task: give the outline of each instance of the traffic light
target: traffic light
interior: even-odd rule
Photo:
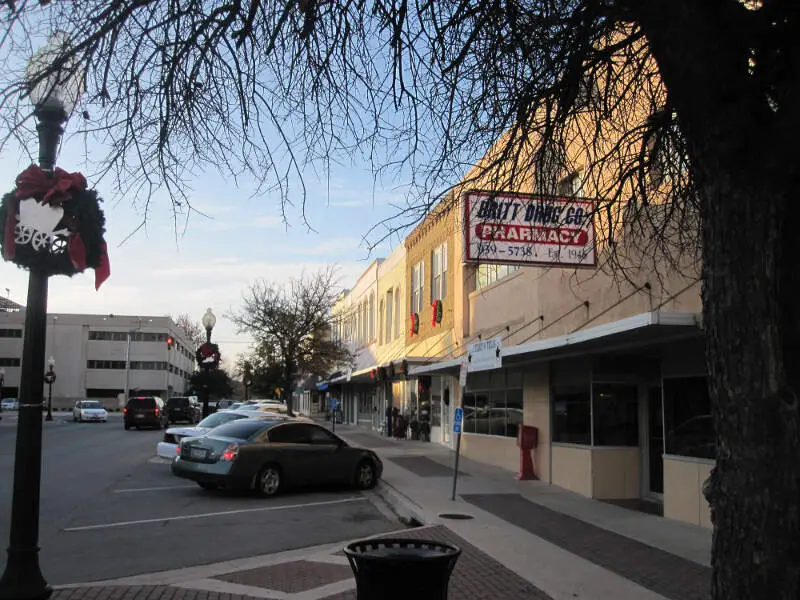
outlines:
[[[168,348],[170,351],[173,347],[174,343],[174,338],[170,336],[167,337],[167,342]]]

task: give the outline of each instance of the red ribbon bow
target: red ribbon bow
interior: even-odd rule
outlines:
[[[72,198],[71,190],[84,191],[87,187],[87,181],[81,173],[69,173],[62,169],[57,167],[53,171],[52,176],[38,166],[33,164],[20,174],[16,180],[17,188],[16,195],[18,199],[33,197],[47,204],[56,205]]]
[[[57,166],[51,174],[33,164],[19,174],[16,180],[17,189],[14,195],[19,199],[33,198],[50,205],[59,205],[72,198],[74,190],[81,192],[87,188],[87,181],[80,172],[69,173]],[[15,253],[15,235],[14,231],[17,219],[18,200],[9,203],[4,233],[3,256],[5,260],[13,260]],[[82,272],[86,267],[86,247],[80,235],[76,231],[68,239],[68,252],[73,265],[77,271]],[[95,285],[96,291],[110,275],[110,263],[105,242],[100,245],[101,253],[99,263],[95,268]]]

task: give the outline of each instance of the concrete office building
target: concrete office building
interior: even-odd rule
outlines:
[[[52,389],[54,409],[71,407],[76,400],[86,398],[101,399],[108,408],[118,408],[127,390],[132,394],[157,395],[165,398],[186,393],[189,378],[195,367],[194,351],[185,334],[169,316],[86,315],[78,314],[48,314],[47,319],[46,358],[54,357],[57,378]],[[23,341],[25,311],[23,307],[17,309],[10,307],[0,311],[0,367],[5,371],[3,397],[18,397]]]

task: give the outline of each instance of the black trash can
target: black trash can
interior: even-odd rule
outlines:
[[[344,550],[356,578],[358,600],[447,600],[449,579],[462,550],[453,545],[435,541],[393,538],[376,538],[349,544]]]

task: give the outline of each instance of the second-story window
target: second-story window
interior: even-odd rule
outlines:
[[[430,302],[432,303],[438,299],[445,299],[447,292],[446,284],[447,264],[447,243],[445,242],[432,251],[431,272],[431,295]]]
[[[393,290],[389,290],[386,294],[386,322],[385,333],[387,342],[393,338],[392,334],[393,330],[393,322],[394,324],[393,311],[394,304],[393,297]]]
[[[411,313],[416,313],[420,314],[423,312],[424,282],[424,262],[422,260],[412,267],[411,282]]]

